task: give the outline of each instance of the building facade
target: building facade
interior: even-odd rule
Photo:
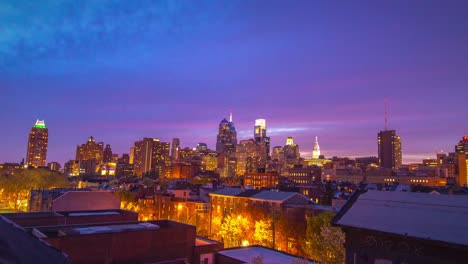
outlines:
[[[393,169],[398,169],[402,164],[402,155],[401,138],[396,135],[396,130],[386,130],[378,132],[378,151],[379,165],[384,168]]]
[[[86,161],[92,159],[94,159],[98,165],[99,164],[103,162],[104,143],[102,142],[97,143],[92,136],[91,136],[86,143],[82,144],[81,146],[77,146],[76,153],[76,160],[81,161]]]
[[[48,129],[45,125],[45,121],[37,120],[35,124],[31,129],[29,135],[26,160],[26,165],[36,167],[42,167],[46,165],[47,152],[48,148]]]

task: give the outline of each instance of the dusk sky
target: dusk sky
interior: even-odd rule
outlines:
[[[437,151],[453,152],[455,144],[468,132],[468,1],[260,1],[38,1],[2,0],[0,4],[0,119],[2,126],[0,141],[0,162],[19,162],[25,157],[29,131],[37,119],[44,119],[49,130],[49,146],[47,160],[63,162],[75,158],[76,145],[84,143],[89,136],[112,146],[113,153],[127,153],[135,141],[147,137],[156,137],[168,142],[174,137],[180,138],[182,146],[194,147],[198,142],[204,142],[214,150],[219,121],[232,111],[239,139],[252,138],[255,118],[265,118],[273,146],[285,144],[286,137],[293,136],[304,157],[310,157],[315,136],[319,137],[322,153],[326,156],[377,156],[377,133],[384,128],[384,98],[388,98],[389,128],[395,129],[402,138],[403,162],[412,162],[435,155]]]

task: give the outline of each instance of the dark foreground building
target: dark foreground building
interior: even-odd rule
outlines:
[[[382,264],[401,263],[424,263],[431,264],[454,263],[467,263],[468,247],[468,196],[462,195],[443,195],[420,193],[374,191],[370,190],[366,192],[357,190],[332,221],[333,224],[342,228],[346,236],[346,263],[378,263]]]
[[[213,263],[215,256],[215,250],[223,248],[222,243],[197,237],[193,226],[167,220],[161,220],[146,222],[137,221],[138,217],[136,213],[123,210],[103,210],[99,211],[45,212],[29,213],[7,214],[0,215],[0,263],[133,263],[209,263]]]

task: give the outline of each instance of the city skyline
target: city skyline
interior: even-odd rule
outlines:
[[[377,156],[377,133],[384,129],[384,98],[388,98],[389,128],[396,130],[402,141],[403,163],[418,162],[443,150],[448,154],[461,136],[468,135],[468,124],[462,120],[468,113],[463,94],[467,86],[468,63],[464,58],[468,51],[468,19],[465,14],[468,4],[464,1],[439,2],[433,1],[418,2],[316,3],[309,1],[256,1],[251,3],[207,1],[201,4],[166,1],[111,4],[105,1],[94,2],[42,4],[25,1],[5,1],[0,4],[2,40],[0,44],[0,86],[3,102],[0,106],[0,122],[6,126],[1,138],[0,162],[17,162],[26,157],[27,134],[36,119],[45,120],[49,131],[47,162],[73,160],[76,145],[86,141],[90,136],[111,146],[114,153],[128,153],[134,142],[145,137],[156,137],[168,143],[176,137],[181,139],[181,147],[195,147],[198,142],[205,142],[213,150],[219,121],[233,111],[238,140],[253,138],[254,119],[266,118],[271,147],[284,145],[287,137],[292,136],[303,154],[311,155],[316,135],[319,139],[322,154],[326,156]]]
[[[128,150],[121,152],[117,152],[112,144],[113,143],[106,142],[105,139],[96,139],[102,143],[111,146],[114,154],[118,154],[120,156],[123,154],[130,154],[130,150],[134,145],[138,141],[142,138],[156,138],[164,142],[168,142],[172,148],[173,140],[176,136],[169,139],[162,138],[155,136],[143,136],[129,143]],[[301,144],[297,142],[295,137],[292,137],[295,144],[299,145],[300,149],[300,154],[302,158],[312,158],[314,148],[319,136],[314,136],[312,148],[306,147],[306,151]],[[48,158],[45,163],[54,162],[58,162],[63,165],[70,160],[74,160],[76,155],[76,147],[80,147],[81,143],[72,144],[72,157],[68,158],[64,157],[54,160]],[[255,130],[258,118],[253,124],[250,137],[247,135],[249,130],[241,130],[240,133],[241,137],[237,139],[238,144],[243,140],[254,139]],[[403,150],[403,164],[415,163],[419,163],[426,158],[435,158],[435,154],[443,152],[435,152],[431,155],[418,157],[411,159],[407,158],[405,163],[405,155]],[[210,143],[199,141],[193,145],[183,145],[183,138],[181,141],[180,148],[184,148],[187,147],[195,149],[198,143],[206,143],[209,149],[216,150],[216,136]],[[330,158],[334,156],[351,158],[373,156],[378,158],[378,145],[376,139],[376,150],[375,154],[361,155],[327,155],[322,153],[326,158]],[[291,137],[285,137],[282,143],[270,146],[270,154],[275,146],[285,146]],[[276,132],[274,128],[269,130],[268,124],[266,127],[268,135],[272,134],[271,130],[273,130],[273,134],[282,132],[283,131]],[[445,153],[454,152],[454,144],[446,151],[442,151]],[[46,120],[37,120],[33,128],[39,123],[44,124]],[[88,141],[94,138],[96,138],[90,134],[84,142]],[[1,161],[4,162],[9,162],[16,163],[22,160],[8,161]],[[387,131],[391,131],[385,128],[377,132]],[[273,142],[280,142],[280,141],[273,138]],[[231,114],[230,120],[234,121]],[[403,145],[402,149],[404,149],[404,138],[402,146]],[[45,155],[50,156],[49,151]],[[226,120],[226,117],[222,118]],[[247,136],[243,136],[244,133]]]

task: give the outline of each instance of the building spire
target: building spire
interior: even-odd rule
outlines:
[[[319,159],[320,157],[320,149],[318,141],[318,136],[316,136],[314,145],[312,153],[312,159]]]
[[[229,122],[232,122],[232,112],[230,112],[230,115]]]

